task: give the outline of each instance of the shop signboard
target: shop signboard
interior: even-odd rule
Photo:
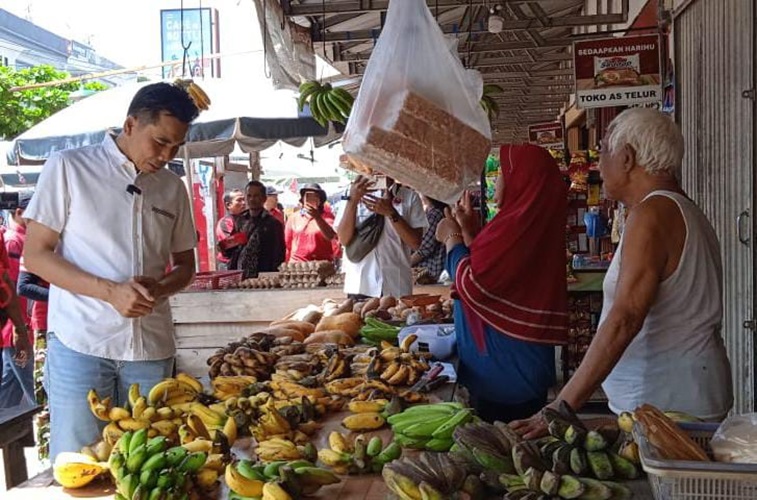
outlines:
[[[564,140],[563,127],[560,122],[547,122],[545,123],[530,124],[528,128],[529,142],[548,149],[564,149]]]
[[[164,62],[175,61],[175,64],[164,66],[163,71],[163,78],[187,77],[212,76],[220,76],[218,62],[207,58],[217,47],[218,34],[214,30],[217,24],[212,21],[217,17],[217,11],[208,8],[183,9],[164,9],[160,11],[161,25],[161,55]],[[187,47],[187,65],[186,74],[182,66],[184,59],[184,50],[182,43]]]
[[[627,106],[659,102],[663,99],[659,35],[646,35],[642,36],[614,38],[576,42],[573,47],[577,106],[583,108],[596,108],[618,106]]]

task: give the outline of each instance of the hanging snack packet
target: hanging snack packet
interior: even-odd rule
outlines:
[[[438,26],[424,0],[392,0],[389,5],[385,25],[368,63],[361,87],[344,135],[343,146],[349,160],[349,168],[364,174],[380,172],[433,198],[449,203],[456,203],[464,189],[478,180],[490,149],[491,131],[487,115],[479,104],[483,89],[483,80],[478,72],[465,69]]]

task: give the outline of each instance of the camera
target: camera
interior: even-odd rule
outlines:
[[[19,192],[0,192],[0,210],[14,210],[19,207],[20,201],[20,196]]]

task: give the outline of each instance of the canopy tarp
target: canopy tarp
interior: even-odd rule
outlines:
[[[186,144],[177,156],[195,158],[222,156],[232,152],[236,143],[244,152],[261,151],[281,140],[290,145],[299,146],[312,136],[318,146],[335,140],[339,134],[335,129],[322,127],[310,117],[297,112],[296,92],[288,90],[274,90],[268,80],[257,82],[246,80],[205,79],[197,81],[210,97],[212,104],[190,127]],[[36,125],[15,139],[8,153],[8,162],[12,164],[36,163],[43,162],[52,152],[99,143],[108,131],[118,131],[122,127],[129,104],[139,88],[154,82],[145,82],[121,86],[98,93],[73,104]]]

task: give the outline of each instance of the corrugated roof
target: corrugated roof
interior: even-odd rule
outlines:
[[[623,0],[618,11],[590,15],[584,14],[585,0],[507,0],[479,2],[460,0],[427,0],[431,12],[435,13],[443,33],[458,37],[460,57],[466,66],[480,70],[486,83],[496,83],[504,86],[507,92],[496,97],[503,111],[494,124],[495,142],[526,140],[527,124],[555,119],[563,106],[567,105],[573,89],[572,41],[606,35],[576,33],[580,27],[594,26],[600,28],[625,23],[628,16],[628,0]],[[324,56],[345,75],[362,75],[376,40],[380,34],[382,23],[389,0],[280,0],[284,13],[293,18],[307,18],[310,23],[315,50]],[[505,20],[504,31],[498,34],[489,33],[487,29],[489,10],[493,5],[502,5],[501,15]]]

